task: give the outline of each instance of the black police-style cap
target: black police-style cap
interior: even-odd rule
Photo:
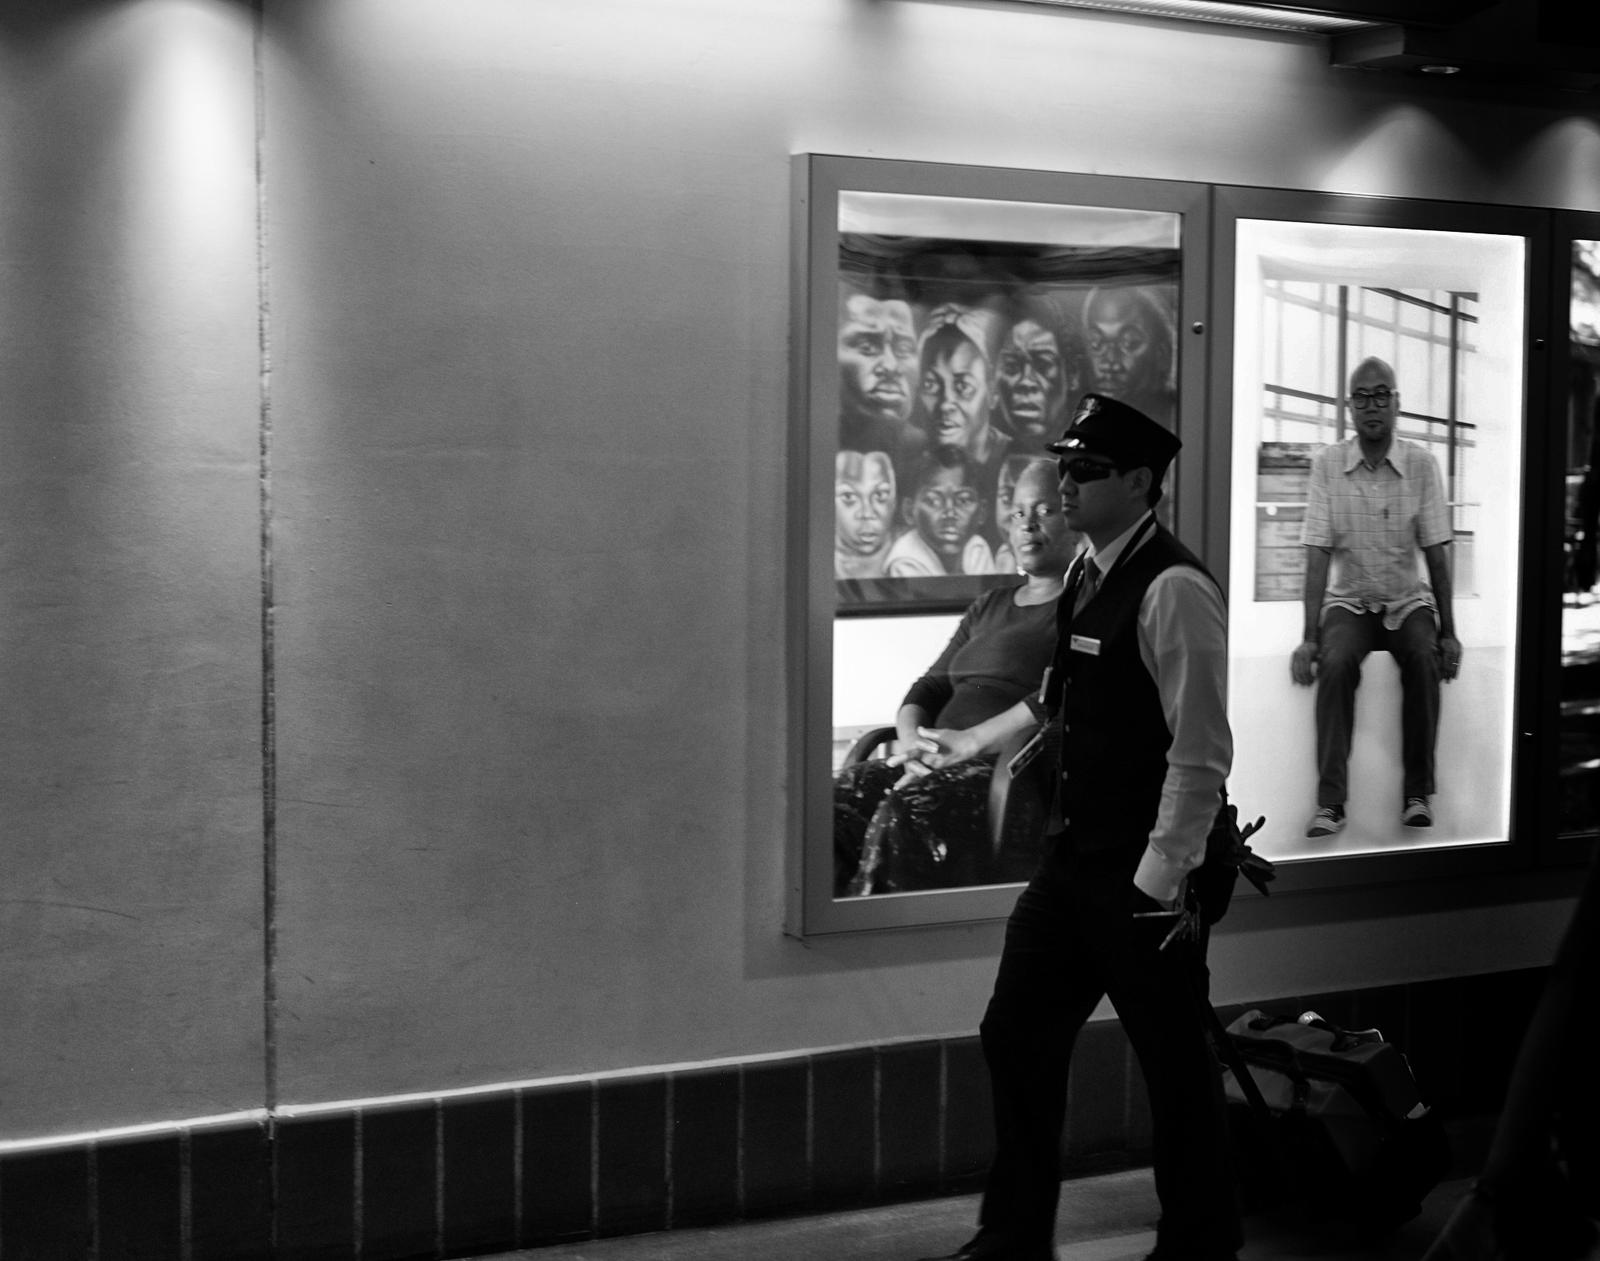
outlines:
[[[1182,446],[1178,437],[1136,408],[1108,396],[1090,393],[1082,397],[1064,434],[1058,441],[1046,445],[1046,449],[1063,457],[1089,453],[1109,458],[1121,469],[1149,467],[1158,479]]]

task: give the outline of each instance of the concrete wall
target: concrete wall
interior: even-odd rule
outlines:
[[[0,1137],[17,1138],[208,1114],[972,1029],[1000,942],[996,924],[803,943],[781,936],[790,712],[785,679],[789,154],[806,151],[1599,209],[1600,116],[1504,104],[1327,69],[1315,41],[1076,13],[921,0],[266,0],[259,36],[243,6],[207,0],[65,5],[27,0],[0,18],[0,806],[6,869],[0,905]],[[1220,940],[1214,960],[1221,1000],[1530,966],[1547,960],[1565,904],[1534,902],[1241,933]],[[271,670],[263,692],[263,467]]]
[[[221,7],[164,3],[104,7],[25,5],[0,17],[0,601],[0,1138],[259,1106],[263,1088],[261,682],[255,129],[249,17]]]

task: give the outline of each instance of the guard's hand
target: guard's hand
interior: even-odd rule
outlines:
[[[1460,641],[1451,636],[1440,636],[1438,643],[1440,678],[1444,681],[1451,681],[1459,675],[1462,652]]]
[[[1320,656],[1320,646],[1317,641],[1307,640],[1299,645],[1292,654],[1290,666],[1292,681],[1299,685],[1311,685],[1315,680],[1317,663]]]

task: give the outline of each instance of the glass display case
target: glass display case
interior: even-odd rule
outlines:
[[[1600,219],[1539,210],[800,154],[794,161],[793,464],[791,514],[796,797],[789,871],[789,931],[805,935],[1004,918],[1024,878],[1016,866],[936,862],[886,881],[868,863],[885,834],[884,791],[851,798],[865,762],[893,752],[894,719],[909,686],[939,657],[974,598],[1018,581],[1002,529],[1018,474],[1065,425],[1064,409],[1086,389],[1131,399],[1183,439],[1160,516],[1204,561],[1229,596],[1229,714],[1236,745],[1228,792],[1244,818],[1267,817],[1251,844],[1279,866],[1275,891],[1292,892],[1528,868],[1546,860],[1542,836],[1592,837],[1600,795],[1600,491],[1588,493],[1600,359],[1595,265]],[[1572,226],[1571,333],[1560,427],[1531,424],[1552,396],[1552,240],[1566,255],[1557,219]],[[933,834],[930,849],[1005,855],[1020,797],[1001,773],[978,784],[979,835]],[[1338,798],[1336,826],[1317,827],[1314,815]]]
[[[1237,748],[1230,790],[1241,803],[1271,820],[1254,844],[1275,861],[1504,844],[1510,833],[1520,617],[1529,252],[1526,232],[1430,227],[1430,219],[1461,218],[1458,209],[1399,203],[1321,207],[1308,195],[1298,218],[1291,193],[1272,196],[1253,214],[1252,196],[1238,192],[1217,228],[1231,233],[1230,707]]]

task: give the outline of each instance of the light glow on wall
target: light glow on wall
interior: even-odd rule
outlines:
[[[1519,152],[1518,166],[1507,174],[1513,180],[1534,180],[1552,189],[1550,204],[1585,210],[1594,209],[1600,199],[1600,130],[1600,119],[1587,115],[1575,114],[1553,121]]]
[[[244,6],[210,0],[140,0],[109,20],[126,26],[126,38],[142,45],[128,82],[105,178],[119,180],[129,213],[124,221],[129,261],[138,260],[140,286],[167,287],[180,274],[200,280],[218,264],[236,257],[241,228],[252,232],[255,219],[256,133],[252,61],[240,59],[251,49],[251,15]]]
[[[1453,176],[1482,164],[1465,138],[1428,109],[1412,103],[1396,103],[1377,114],[1361,136],[1334,158],[1318,183],[1327,191],[1354,191],[1423,196],[1429,196],[1443,172],[1450,174],[1452,184],[1460,183]],[[1397,177],[1411,177],[1416,187],[1396,187]]]

